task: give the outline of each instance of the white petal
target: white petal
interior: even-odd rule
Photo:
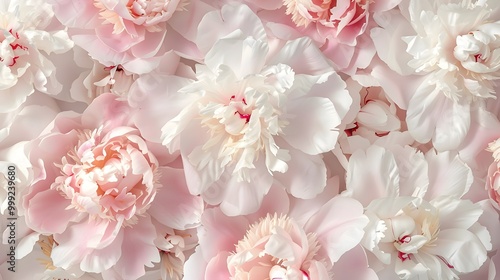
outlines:
[[[469,231],[461,229],[447,229],[440,231],[439,235],[433,246],[426,247],[426,252],[442,257],[458,271],[464,273],[471,272],[478,269],[487,259],[486,250],[476,235],[475,235]]]
[[[290,145],[306,153],[313,155],[329,151],[333,149],[339,134],[338,129],[335,127],[340,123],[340,119],[331,101],[325,98],[316,97],[293,100],[289,105],[289,114],[294,117],[289,118],[290,124],[283,129],[284,136],[283,137]]]

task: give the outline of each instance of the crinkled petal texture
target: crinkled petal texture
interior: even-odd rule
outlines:
[[[158,232],[151,221],[151,216],[163,226],[183,230],[197,226],[204,206],[201,198],[189,194],[182,170],[159,165],[156,155],[163,156],[157,149],[150,149],[151,144],[143,138],[130,119],[132,109],[123,101],[118,101],[113,94],[103,94],[94,100],[82,114],[60,113],[52,123],[48,132],[31,142],[30,159],[34,167],[35,179],[23,199],[23,206],[27,211],[25,217],[27,225],[34,231],[53,238],[53,245],[46,252],[52,267],[66,269],[77,267],[84,272],[103,273],[104,279],[129,278],[136,279],[145,274],[145,266],[151,267],[160,260],[159,250],[154,243]]]
[[[363,247],[376,257],[372,260],[374,265],[379,262],[384,265],[383,275],[396,275],[403,279],[412,279],[419,277],[429,279],[456,279],[458,275],[468,273],[479,269],[487,259],[487,252],[492,249],[491,237],[486,227],[479,223],[483,210],[480,204],[461,199],[468,191],[472,183],[472,171],[455,154],[447,152],[440,153],[430,150],[424,155],[412,148],[394,147],[386,148],[373,145],[365,151],[356,151],[350,159],[347,182],[347,189],[343,194],[359,199],[365,206],[365,213],[369,219],[362,242]],[[372,172],[373,166],[380,166],[380,171]]]
[[[187,174],[188,186],[192,194],[200,194],[208,204],[220,205],[223,212],[229,215],[249,214],[256,211],[274,180],[281,182],[295,197],[310,198],[321,192],[326,184],[326,169],[320,155],[333,149],[339,134],[338,128],[352,101],[341,78],[332,70],[317,47],[306,37],[284,42],[282,49],[272,51],[265,35],[265,29],[257,17],[246,5],[227,5],[219,12],[208,13],[202,22],[210,19],[214,24],[208,32],[221,37],[211,38],[212,45],[208,47],[203,31],[198,34],[200,49],[206,50],[205,63],[196,65],[196,79],[178,90],[175,101],[186,105],[175,117],[168,119],[162,128],[161,142],[172,151],[180,151]],[[224,22],[232,22],[237,26],[225,25]]]

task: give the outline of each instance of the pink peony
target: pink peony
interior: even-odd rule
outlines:
[[[88,51],[89,55],[106,66],[113,66],[122,65],[128,72],[140,74],[149,72],[156,68],[165,54],[173,48],[182,52],[186,52],[191,43],[170,25],[170,21],[176,22],[180,32],[185,31],[191,27],[179,22],[185,19],[191,19],[195,22],[201,19],[191,18],[203,15],[205,10],[210,8],[205,4],[199,6],[197,1],[190,2],[178,0],[135,0],[131,1],[125,0],[86,0],[82,1],[64,0],[52,0],[56,16],[63,24],[69,28],[69,32],[76,44]]]
[[[51,237],[55,242],[50,251],[51,265],[65,269],[78,268],[85,272],[103,273],[105,279],[128,276],[135,279],[145,273],[144,267],[160,261],[159,250],[154,242],[158,235],[152,220],[174,229],[184,230],[196,226],[203,207],[202,199],[190,195],[187,190],[182,170],[160,165],[158,158],[165,158],[164,153],[142,137],[137,128],[129,122],[130,109],[125,102],[117,101],[113,95],[105,94],[94,100],[82,115],[62,113],[56,117],[49,132],[33,141],[30,158],[36,172],[35,179],[23,199],[23,205],[26,210],[26,224],[37,232]]]
[[[327,280],[340,271],[335,270],[335,263],[343,260],[342,256],[358,244],[367,221],[362,214],[362,207],[357,201],[341,197],[329,198],[328,194],[321,198],[309,200],[298,200],[291,198],[290,203],[282,189],[273,187],[258,212],[247,216],[228,217],[217,208],[207,209],[202,218],[202,226],[198,232],[200,244],[195,253],[186,264],[185,279],[246,279],[250,280],[273,279]],[[355,279],[373,279],[374,273],[366,265],[357,267],[363,273],[353,275],[365,275]],[[358,260],[362,263],[362,256]]]

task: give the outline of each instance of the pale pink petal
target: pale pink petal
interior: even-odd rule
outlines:
[[[132,86],[128,98],[128,102],[133,107],[138,109],[133,116],[134,123],[141,132],[141,135],[151,141],[161,143],[161,129],[166,122],[172,119],[185,107],[193,101],[184,97],[184,94],[176,94],[179,89],[188,84],[189,80],[174,76],[158,75],[150,74],[141,76]]]
[[[148,215],[139,219],[137,224],[136,224],[131,227],[126,227],[122,229],[123,239],[122,252],[119,262],[111,269],[114,269],[124,278],[136,279],[145,274],[145,267],[152,267],[156,263],[160,261],[160,255],[158,249],[154,244],[154,240],[156,237],[156,231]]]
[[[82,125],[88,128],[97,128],[103,124],[105,124],[111,128],[127,125],[129,121],[132,110],[131,109],[126,102],[119,101],[116,95],[109,93],[98,96],[86,109],[81,120]]]
[[[290,200],[288,195],[285,189],[281,186],[277,184],[273,184],[268,193],[264,197],[260,207],[258,211],[252,214],[246,215],[249,221],[256,221],[265,216],[269,213],[273,213],[284,214],[289,213],[290,204]]]
[[[247,39],[233,38],[220,39],[216,42],[211,50],[205,55],[205,64],[212,69],[217,69],[221,64],[229,67],[234,73],[238,79],[243,79],[249,75],[256,74],[260,72],[266,62],[265,60],[269,49],[266,43],[247,36]]]
[[[387,197],[396,197],[399,193],[399,171],[393,154],[381,147],[373,145],[365,151],[359,150],[353,153],[349,160],[349,166],[347,171],[346,180],[347,189],[345,194],[354,198],[361,202],[366,207],[373,199]]]
[[[201,1],[190,1],[185,11],[176,11],[172,17],[168,22],[171,28],[184,37],[190,41],[195,41],[197,36],[198,30],[202,28],[201,22],[204,16],[214,8]],[[179,41],[174,41],[177,43]]]
[[[286,126],[283,130],[284,134],[283,138],[292,146],[308,154],[314,155],[332,150],[334,146],[339,133],[336,127],[341,121],[332,102],[326,98],[314,97],[309,98],[305,98],[292,101],[289,105],[289,113],[294,117],[289,119],[294,124]]]
[[[390,67],[390,69],[401,75],[414,74],[414,69],[407,65],[412,58],[407,52],[400,50],[406,50],[407,45],[401,38],[404,36],[414,35],[414,31],[407,19],[397,10],[393,10],[374,15],[374,20],[382,27],[378,27],[371,29],[370,35],[375,45],[377,51],[377,55]]]
[[[87,247],[87,243],[95,244],[99,243],[109,225],[107,221],[102,222],[94,221],[74,224],[67,228],[63,233],[54,235],[54,239],[59,245],[52,249],[51,257],[54,264],[54,266],[64,268],[62,269],[67,269],[73,265],[79,264],[83,258],[92,252],[92,248]]]
[[[76,218],[77,212],[73,209],[65,209],[70,205],[71,201],[62,196],[58,191],[50,189],[38,193],[31,198],[29,202],[26,222],[29,226],[31,228],[41,233],[50,234],[57,233],[61,233],[65,231],[71,219]]]
[[[222,211],[218,208],[212,208],[205,210],[205,211],[202,217],[202,223],[204,226],[200,228],[198,236],[199,236],[200,248],[202,248],[201,252],[206,260],[211,258],[221,251],[227,251],[229,252],[234,251],[234,247],[239,240],[243,238],[249,226],[249,221],[243,216],[229,217],[222,213]]]
[[[55,14],[57,14],[57,19],[66,26],[71,27],[92,27],[97,24],[99,15],[98,10],[91,1],[83,1],[61,0],[50,0],[56,5],[53,5]]]
[[[322,53],[308,37],[304,37],[290,41],[287,41],[285,45],[277,52],[267,64],[277,64],[282,63],[290,66],[296,74],[320,75],[332,71],[332,67]]]
[[[123,233],[117,233],[112,242],[107,246],[99,250],[95,250],[91,253],[85,255],[81,261],[80,266],[83,271],[100,273],[110,268],[116,264],[120,258],[122,254],[123,240]]]
[[[244,215],[256,212],[259,208],[265,195],[267,194],[273,182],[273,179],[267,171],[262,161],[260,161],[255,164],[257,169],[249,170],[251,182],[238,182],[237,178],[226,172],[225,175],[229,176],[225,184],[226,191],[224,199],[220,205],[221,210],[227,215],[231,216]],[[207,196],[203,193],[203,197]]]
[[[363,228],[368,224],[368,218],[363,213],[363,206],[356,200],[349,198],[337,196],[322,206],[318,212],[308,220],[304,227],[306,232],[316,232],[319,241],[323,244],[321,250],[325,250],[329,258],[332,263],[336,262],[346,252],[351,249],[359,243],[364,234]]]
[[[471,201],[465,200],[461,200],[455,199],[449,196],[444,197],[440,197],[436,199],[432,200],[431,204],[436,207],[439,211],[440,221],[440,228],[443,229],[456,228],[467,229],[473,225],[479,218],[483,213],[480,205],[472,203]]]
[[[335,276],[335,279],[345,279],[368,280],[377,280],[379,279],[377,275],[373,269],[369,267],[367,258],[363,248],[361,246],[357,246],[352,249],[346,252],[338,261],[333,267],[333,272]]]
[[[289,151],[292,159],[288,164],[288,170],[284,173],[275,173],[274,178],[285,187],[288,192],[295,197],[305,199],[313,198],[323,191],[327,181],[325,164],[320,156],[312,156],[292,149]]]
[[[260,19],[245,5],[224,5],[220,11],[208,12],[199,24],[196,42],[199,48],[202,52],[207,53],[219,38],[222,38],[230,34],[235,30],[239,30],[243,33],[240,35],[244,38],[250,36],[263,42],[266,42],[266,36],[264,28]]]
[[[227,259],[230,255],[230,252],[224,251],[223,251],[219,253],[208,262],[205,273],[205,279],[224,280],[230,279],[230,275],[228,269],[227,263]]]
[[[151,206],[148,211],[150,215],[161,223],[169,227],[182,230],[193,227],[199,224],[204,205],[201,197],[191,195],[188,190],[186,184],[183,170],[166,167],[159,167],[160,177],[160,182],[161,186]]]

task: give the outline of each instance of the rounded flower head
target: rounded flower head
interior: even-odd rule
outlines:
[[[92,58],[109,67],[120,65],[129,72],[139,74],[150,72],[157,68],[163,56],[174,48],[182,52],[187,49],[186,45],[191,43],[181,35],[173,30],[169,22],[182,12],[185,17],[191,17],[193,14],[187,14],[186,8],[195,9],[196,3],[190,3],[186,1],[176,0],[95,0],[75,2],[71,0],[51,0],[58,20],[68,27],[68,31],[76,44],[86,50]],[[175,44],[169,41],[172,37],[175,38]],[[191,28],[187,25],[182,28]]]
[[[94,218],[106,219],[129,225],[135,224],[138,216],[144,213],[155,196],[158,183],[155,177],[158,166],[157,160],[147,149],[147,145],[139,135],[137,129],[125,127],[118,127],[104,134],[101,128],[91,131],[82,131],[77,135],[78,141],[74,149],[61,159],[59,166],[63,175],[57,177],[50,188],[58,191],[71,201],[71,207]]]
[[[359,150],[354,153],[349,160],[346,195],[359,199],[365,206],[365,213],[370,220],[361,245],[375,256],[372,266],[383,265],[380,274],[393,277],[397,275],[402,279],[413,279],[421,277],[431,279],[457,279],[457,275],[469,273],[479,269],[487,259],[487,251],[492,249],[491,237],[487,228],[479,223],[483,211],[481,205],[461,198],[467,193],[472,183],[472,172],[458,157],[448,153],[437,154],[432,150],[424,155],[409,147],[393,147],[389,149],[373,145],[365,151]],[[448,174],[454,174],[451,180]],[[377,170],[373,170],[373,166],[377,166]],[[471,254],[476,257],[470,259]]]
[[[408,44],[407,52],[414,57],[409,64],[416,72],[429,73],[434,73],[434,78],[430,80],[437,85],[444,95],[456,101],[463,100],[471,100],[477,97],[481,98],[492,97],[494,92],[492,81],[500,78],[500,49],[500,40],[498,36],[500,32],[500,22],[492,22],[492,8],[488,4],[494,1],[478,1],[468,0],[457,4],[441,1],[418,4],[414,1],[410,6],[410,15],[417,21],[413,23],[417,35],[404,38]],[[457,15],[451,18],[450,14]]]
[[[367,207],[366,215],[376,222],[378,237],[374,240],[366,241],[366,248],[374,253],[380,261],[387,265],[392,264],[396,273],[402,279],[410,279],[418,275],[423,276],[425,275],[431,279],[457,279],[457,274],[471,272],[477,270],[486,259],[485,241],[490,241],[475,235],[475,228],[480,228],[482,232],[487,232],[485,228],[475,223],[477,219],[482,213],[480,206],[464,201],[447,199],[435,200],[430,202],[410,197],[399,197],[397,198],[386,198],[375,200]],[[471,211],[467,217],[471,219],[464,225],[450,224],[457,218],[447,212],[456,207]],[[456,238],[468,240],[470,247],[466,249]],[[466,259],[472,254],[479,257],[475,262],[470,262]],[[455,254],[451,254],[452,250]]]
[[[222,8],[222,19],[219,12],[210,13],[203,18],[228,27],[224,21],[236,21],[236,15],[244,15],[244,21],[237,17],[237,22],[251,22],[256,28],[242,34],[243,27],[229,25],[237,31],[215,28],[205,31],[220,38],[205,38],[206,34],[201,32],[199,45],[206,47],[208,39],[214,41],[206,56],[204,65],[196,65],[196,81],[184,81],[177,95],[167,102],[174,105],[182,105],[180,112],[163,125],[161,139],[171,151],[179,150],[183,158],[191,193],[201,194],[207,203],[220,206],[227,215],[236,215],[256,211],[263,197],[275,179],[297,197],[310,198],[321,192],[326,183],[326,170],[320,154],[332,150],[339,134],[338,127],[352,100],[345,88],[345,84],[326,61],[319,50],[306,38],[283,42],[283,48],[273,50],[268,42],[265,30],[259,18],[246,6],[226,6]],[[199,28],[207,28],[203,20]],[[180,108],[172,106],[172,112]]]
[[[159,245],[155,244],[158,234],[157,227],[167,227],[171,230],[184,230],[197,226],[203,207],[202,199],[188,194],[183,172],[160,163],[166,161],[168,154],[156,149],[154,144],[145,139],[130,120],[131,110],[125,102],[118,101],[113,94],[107,93],[96,98],[82,114],[62,113],[57,116],[46,132],[31,142],[30,157],[35,177],[23,198],[23,205],[26,209],[25,218],[27,226],[39,234],[52,237],[54,241],[50,254],[51,266],[68,270],[76,269],[85,272],[102,273],[104,280],[130,277],[135,279],[145,274],[145,267],[160,261]]]
[[[408,98],[403,107],[407,107],[406,120],[409,132],[417,142],[426,143],[431,141],[437,151],[446,151],[456,149],[462,144],[471,127],[471,118],[477,117],[478,112],[477,107],[484,103],[486,98],[494,98],[496,82],[500,77],[499,67],[500,63],[499,40],[500,24],[495,13],[500,8],[497,1],[480,1],[470,0],[454,2],[445,0],[433,1],[425,0],[421,1],[411,0],[400,4],[401,11],[393,10],[385,16],[381,15],[374,19],[384,28],[375,28],[371,34],[380,57],[396,72],[403,75],[401,82],[397,82]],[[387,51],[406,48],[406,53]],[[392,78],[382,76],[381,84]],[[411,85],[416,82],[418,86],[413,89]],[[387,48],[387,41],[391,46]]]
[[[10,0],[3,2],[0,6],[0,58],[0,94],[3,101],[0,106],[0,113],[11,111],[19,107],[35,89],[44,93],[57,94],[62,87],[55,79],[55,67],[52,62],[45,57],[42,52],[49,54],[66,52],[73,46],[73,42],[69,40],[67,33],[63,30],[48,30],[54,15],[51,6],[43,1],[35,0],[24,1]]]

